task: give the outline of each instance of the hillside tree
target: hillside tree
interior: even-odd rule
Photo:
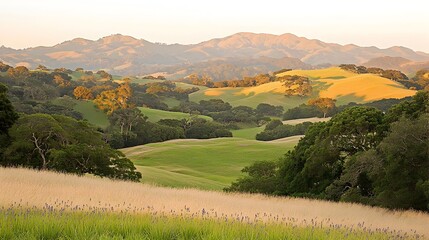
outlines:
[[[323,118],[326,118],[326,114],[331,110],[335,108],[335,104],[336,100],[329,98],[314,98],[316,99],[311,99],[308,101],[308,105],[312,106],[316,106],[323,114]]]

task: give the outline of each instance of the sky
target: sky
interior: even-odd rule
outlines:
[[[361,46],[373,46],[384,48],[395,46],[403,46],[420,51],[429,52],[429,2],[425,0],[360,0],[356,1],[336,0],[311,1],[307,0],[281,1],[266,0],[262,1],[222,0],[213,1],[193,0],[170,1],[122,0],[118,1],[108,0],[76,0],[72,1],[56,0],[0,0],[0,45],[19,49],[37,46],[50,46],[79,37],[94,40],[117,33],[153,42],[190,44],[197,43],[214,38],[220,38],[239,32],[248,32],[277,34],[290,33],[303,37],[342,44],[355,44]]]

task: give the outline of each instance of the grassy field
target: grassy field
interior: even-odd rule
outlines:
[[[103,211],[95,211],[88,213],[79,211],[69,212],[46,210],[37,210],[27,211],[14,209],[10,211],[0,211],[0,239],[15,239],[19,240],[36,239],[142,239],[163,239],[167,240],[176,239],[244,239],[248,240],[281,239],[368,239],[389,239],[390,235],[382,232],[371,232],[357,229],[353,231],[345,228],[334,229],[324,228],[317,225],[304,227],[291,224],[275,224],[249,223],[234,219],[227,221],[219,219],[215,220],[204,218],[172,216],[168,217],[155,214],[120,214]]]
[[[237,106],[241,105],[248,106],[255,108],[258,104],[262,103],[266,103],[274,105],[280,105],[287,109],[294,107],[307,102],[309,98],[293,97],[285,97],[284,94],[276,92],[269,92],[265,91],[260,93],[251,91],[252,90],[245,88],[241,87],[239,88],[230,88],[208,89],[203,89],[189,95],[190,101],[198,102],[202,100],[213,99],[221,99],[229,103],[233,106]]]
[[[179,189],[161,188],[139,183],[115,181],[90,177],[83,177],[22,169],[10,169],[0,168],[0,229],[0,239],[188,239],[348,239],[389,239],[403,237],[413,239],[429,236],[427,225],[429,221],[429,214],[411,211],[392,211],[349,203],[337,203],[305,199],[270,197],[260,195],[232,194],[191,189]]]
[[[90,101],[76,101],[76,105],[74,106],[74,110],[81,113],[86,120],[90,123],[94,125],[102,128],[106,128],[109,124],[109,122],[106,114],[101,110],[95,107],[94,103]]]
[[[177,100],[176,98],[170,97],[161,97],[161,102],[162,102],[168,105],[169,108],[175,107],[180,105],[181,101]]]
[[[139,108],[144,115],[148,117],[148,121],[155,122],[156,122],[162,119],[177,119],[179,120],[185,118],[189,118],[190,116],[189,114],[180,112],[173,112],[155,109],[152,109],[143,107],[139,107]],[[197,117],[202,118],[211,121],[212,121],[212,118],[207,116],[201,115]]]
[[[307,118],[295,119],[282,121],[283,124],[286,125],[295,125],[306,122],[313,122],[311,123],[322,122],[328,121],[332,118],[328,117],[324,118],[313,117],[311,118]]]
[[[260,160],[277,160],[297,143],[298,138],[293,138],[293,141],[280,143],[261,142],[254,140],[250,140],[238,138],[219,138],[217,139],[200,140],[192,139],[175,140],[159,143],[155,143],[123,149],[121,150],[127,157],[131,159],[144,176],[143,182],[148,183],[154,183],[162,186],[179,187],[193,187],[203,189],[219,190],[230,185],[234,181],[241,176],[241,169],[254,162]]]
[[[413,96],[417,91],[407,89],[397,82],[378,76],[371,74],[361,74],[359,75],[342,79],[327,79],[319,80],[330,86],[326,89],[319,92],[320,97],[327,97],[335,99],[340,103],[348,103],[350,96],[355,96],[361,98],[366,102],[373,101],[385,98],[403,98],[409,96]]]
[[[318,82],[321,87],[319,89],[319,97],[325,97],[332,98],[337,100],[337,105],[343,105],[352,102],[360,103],[378,100],[386,98],[402,98],[414,95],[416,91],[407,89],[397,82],[372,74],[357,74],[343,70],[338,67],[332,67],[332,68],[309,70],[295,70],[279,74],[279,76],[288,75],[297,75],[309,77],[311,79],[315,82]]]
[[[106,114],[101,110],[96,107],[92,101],[77,100],[69,97],[59,97],[61,98],[53,99],[52,103],[57,105],[69,107],[73,108],[76,111],[82,114],[83,118],[89,122],[90,123],[98,127],[105,128],[109,125],[109,122]]]
[[[277,75],[277,76],[294,75],[305,76],[309,78],[314,80],[319,79],[324,79],[328,78],[331,79],[341,79],[358,75],[349,71],[346,71],[338,67],[332,67],[330,68],[319,69],[311,70],[294,70],[285,72]]]
[[[255,140],[256,134],[260,133],[261,132],[265,129],[265,125],[257,127],[246,128],[235,130],[231,130],[233,137],[247,139],[251,140]]]

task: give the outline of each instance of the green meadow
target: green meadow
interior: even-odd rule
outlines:
[[[256,161],[265,160],[277,160],[295,145],[298,139],[292,139],[292,141],[278,142],[263,142],[239,138],[219,138],[215,139],[202,140],[192,139],[175,140],[159,143],[154,143],[122,149],[126,156],[132,160],[143,176],[143,182],[156,184],[161,186],[180,187],[193,187],[202,189],[221,190],[229,185],[239,177],[242,176],[241,170],[245,167]]]
[[[74,106],[74,110],[81,113],[82,114],[84,119],[85,119],[90,123],[94,125],[102,128],[106,128],[109,124],[109,122],[106,114],[101,110],[96,107],[92,101],[76,101],[76,105]]]
[[[173,112],[155,109],[152,109],[143,107],[139,107],[140,111],[146,116],[148,117],[148,121],[155,122],[156,122],[162,119],[177,119],[179,120],[185,118],[189,118],[190,114],[179,112]],[[197,117],[202,118],[211,121],[212,119],[213,118],[207,116],[201,115]]]
[[[265,125],[257,127],[244,128],[236,130],[231,130],[233,137],[247,139],[251,140],[255,140],[256,134],[260,133],[261,132],[265,129]]]

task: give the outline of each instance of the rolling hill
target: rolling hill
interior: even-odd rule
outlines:
[[[294,70],[279,74],[278,76],[289,75],[297,75],[309,77],[312,81],[313,93],[311,97],[299,97],[295,96],[289,97],[284,96],[285,89],[280,82],[272,82],[253,87],[241,87],[233,88],[229,87],[223,88],[210,88],[202,89],[194,93],[190,94],[190,100],[197,102],[204,99],[213,99],[218,98],[228,102],[235,106],[242,105],[255,107],[260,103],[268,103],[274,105],[280,105],[287,109],[294,107],[307,102],[309,98],[316,97],[328,97],[337,99],[337,105],[343,105],[352,102],[360,103],[388,98],[402,98],[414,95],[415,91],[407,89],[397,82],[371,74],[357,74],[343,70],[337,67],[312,70]]]
[[[220,190],[228,186],[240,176],[242,175],[241,169],[256,161],[265,160],[276,160],[293,147],[298,141],[300,137],[289,137],[290,141],[276,142],[263,142],[238,138],[222,138],[202,140],[194,139],[188,139],[174,140],[158,143],[153,143],[134,147],[126,148],[121,150],[126,156],[132,160],[140,172],[144,175],[143,182],[172,187],[187,187],[216,190]]]
[[[139,107],[139,109],[147,118],[148,116],[148,121],[155,122],[156,122],[162,119],[177,119],[179,120],[190,117],[190,114],[186,113],[178,112],[173,112],[155,109],[152,109],[144,107]],[[212,119],[211,117],[202,115],[198,115],[199,118],[202,118],[211,121]]]

